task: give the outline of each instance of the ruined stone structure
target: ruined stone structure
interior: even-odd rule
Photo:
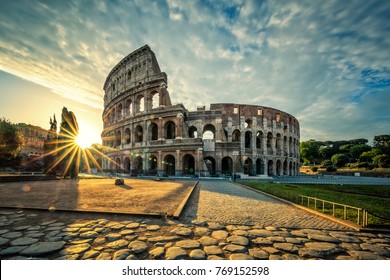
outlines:
[[[296,118],[280,110],[259,105],[249,105],[225,103],[211,104],[209,111],[204,107],[198,107],[196,111],[189,111],[181,104],[172,105],[167,87],[168,81],[166,73],[161,71],[155,55],[149,46],[145,45],[122,59],[110,72],[104,84],[104,107],[103,118],[104,126],[102,137],[108,159],[103,159],[103,169],[135,175],[139,174],[150,175],[169,175],[184,176],[188,175],[209,176],[218,176],[236,174],[254,176],[297,175],[299,166],[299,124]]]

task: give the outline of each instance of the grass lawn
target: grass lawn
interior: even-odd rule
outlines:
[[[318,185],[292,184],[249,182],[242,183],[251,187],[291,201],[298,204],[302,204],[302,199],[298,196],[303,195],[338,203],[365,209],[369,212],[368,219],[369,226],[383,226],[390,227],[390,186],[348,185]],[[352,210],[347,213],[347,219],[356,222],[357,216],[357,210]],[[342,218],[343,209],[336,209],[336,216]],[[325,213],[331,214],[330,205],[326,205]],[[315,207],[322,210],[322,202]],[[309,204],[309,208],[314,208],[314,202]],[[381,219],[374,216],[387,218],[389,220]],[[303,205],[307,206],[307,200],[305,200]]]

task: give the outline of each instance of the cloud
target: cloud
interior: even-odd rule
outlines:
[[[348,138],[358,136],[370,138],[390,125],[386,109],[378,99],[387,99],[390,78],[388,49],[390,49],[389,18],[390,3],[383,1],[370,1],[358,0],[344,1],[330,0],[315,3],[309,0],[299,1],[210,1],[206,0],[190,1],[169,0],[144,2],[140,0],[128,1],[119,0],[106,2],[70,1],[49,2],[33,1],[0,1],[0,69],[49,88],[55,93],[95,108],[103,108],[103,83],[110,70],[127,54],[147,43],[155,52],[161,68],[169,76],[169,89],[173,103],[182,103],[192,111],[199,105],[226,102],[257,104],[277,108],[297,116],[301,125],[301,136],[303,140],[313,138],[320,140]]]

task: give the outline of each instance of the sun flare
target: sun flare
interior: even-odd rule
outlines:
[[[90,147],[93,144],[90,137],[88,135],[81,133],[75,139],[77,145],[83,149]]]

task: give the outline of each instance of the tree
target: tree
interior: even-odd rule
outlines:
[[[328,146],[324,146],[319,148],[319,156],[320,156],[322,160],[330,160],[333,155],[334,155],[334,151],[333,147]]]
[[[369,146],[365,144],[360,144],[356,145],[353,145],[349,150],[350,154],[353,159],[359,159],[360,155],[365,152],[371,151],[372,148]]]
[[[21,150],[23,142],[23,137],[17,126],[13,124],[8,120],[3,117],[0,121],[0,166],[14,166],[19,153]]]
[[[318,157],[319,159],[319,147],[320,147],[319,143],[312,139],[307,141],[302,141],[300,144],[300,154],[304,164],[308,164],[315,161],[319,162]]]
[[[331,160],[334,165],[334,166],[338,167],[342,167],[346,165],[345,164],[349,162],[349,159],[347,155],[343,154],[336,154],[332,156]]]

